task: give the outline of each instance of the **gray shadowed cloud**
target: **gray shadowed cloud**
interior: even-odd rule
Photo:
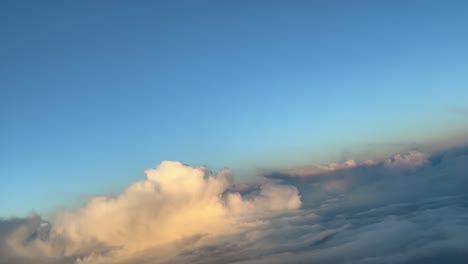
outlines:
[[[468,146],[434,154],[429,154],[413,151],[398,154],[383,160],[350,161],[323,165],[311,165],[270,173],[255,184],[239,186],[234,183],[229,169],[214,175],[205,167],[192,167],[176,162],[165,162],[156,168],[146,171],[147,179],[135,183],[117,197],[95,197],[78,211],[58,211],[50,226],[37,216],[21,219],[5,219],[0,221],[0,263],[85,263],[360,263],[466,263],[468,258]]]

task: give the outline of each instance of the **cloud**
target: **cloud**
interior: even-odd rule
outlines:
[[[59,210],[51,223],[41,220],[40,216],[0,220],[0,263],[174,263],[438,263],[466,263],[468,248],[466,241],[468,234],[468,148],[461,148],[431,155],[415,151],[398,154],[380,161],[352,161],[284,170],[269,174],[256,183],[240,186],[235,184],[230,170],[223,170],[216,174],[211,173],[207,167],[191,167],[178,162],[163,162],[156,168],[145,171],[147,178],[131,185],[119,195],[114,197],[104,196],[91,198],[80,210]]]
[[[155,169],[146,170],[147,179],[132,184],[118,197],[94,197],[82,208],[76,211],[62,211],[58,212],[46,239],[27,239],[41,227],[39,221],[18,228],[7,237],[7,247],[22,258],[52,260],[59,258],[75,258],[77,263],[89,263],[114,262],[114,259],[125,259],[147,249],[165,247],[168,254],[160,255],[161,259],[167,258],[180,247],[181,241],[192,241],[181,248],[189,247],[203,237],[210,237],[219,234],[229,234],[243,228],[239,219],[241,216],[297,209],[302,205],[296,187],[271,183],[260,186],[257,194],[247,197],[228,189],[234,184],[230,170],[224,170],[214,175],[205,167],[191,167],[178,162],[165,161]]]
[[[333,163],[322,165],[309,165],[295,168],[287,170],[286,173],[293,176],[305,177],[308,176],[321,175],[326,173],[330,173],[336,171],[353,168],[359,166],[370,166],[375,164],[375,162],[371,160],[366,160],[362,162],[357,162],[354,160],[349,160],[343,163]]]
[[[418,167],[424,165],[427,161],[427,159],[426,154],[416,151],[410,151],[410,152],[403,154],[397,154],[390,158],[384,161],[384,164],[389,167],[400,168],[411,168]]]

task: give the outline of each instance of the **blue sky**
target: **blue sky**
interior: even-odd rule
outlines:
[[[71,205],[90,195],[115,191],[143,176],[143,171],[165,160],[177,160],[194,165],[207,165],[216,170],[230,166],[239,180],[247,180],[259,169],[333,161],[341,158],[344,149],[363,148],[370,144],[406,144],[449,139],[466,131],[468,110],[468,3],[464,1],[207,1],[166,2],[82,1],[77,2],[23,1],[3,1],[0,5],[0,163],[0,216],[23,215],[33,210],[46,213],[57,205]]]

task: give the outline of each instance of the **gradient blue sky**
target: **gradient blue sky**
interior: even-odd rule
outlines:
[[[369,145],[409,144],[449,139],[468,130],[468,1],[243,1],[107,1],[0,1],[0,216],[23,215],[33,210],[48,214],[55,205],[72,205],[87,195],[117,191],[130,182],[143,177],[143,170],[155,166],[162,160],[177,160],[194,165],[206,164],[215,170],[230,166],[239,180],[246,180],[262,168],[289,167],[308,163],[325,162],[342,158],[344,150],[364,148]]]

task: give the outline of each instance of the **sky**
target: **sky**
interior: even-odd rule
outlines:
[[[33,211],[45,215],[53,214],[56,206],[75,207],[92,195],[118,193],[126,186],[145,177],[143,171],[154,167],[167,159],[194,166],[207,165],[215,172],[227,167],[232,169],[237,182],[253,180],[260,171],[356,159],[389,152],[430,145],[448,146],[461,142],[468,128],[468,3],[463,1],[114,1],[1,1],[0,9],[0,217],[24,217]]]
[[[468,1],[59,1],[4,1],[0,3],[0,264],[117,264],[222,263],[243,264],[322,263],[377,264],[468,263],[468,15]]]

